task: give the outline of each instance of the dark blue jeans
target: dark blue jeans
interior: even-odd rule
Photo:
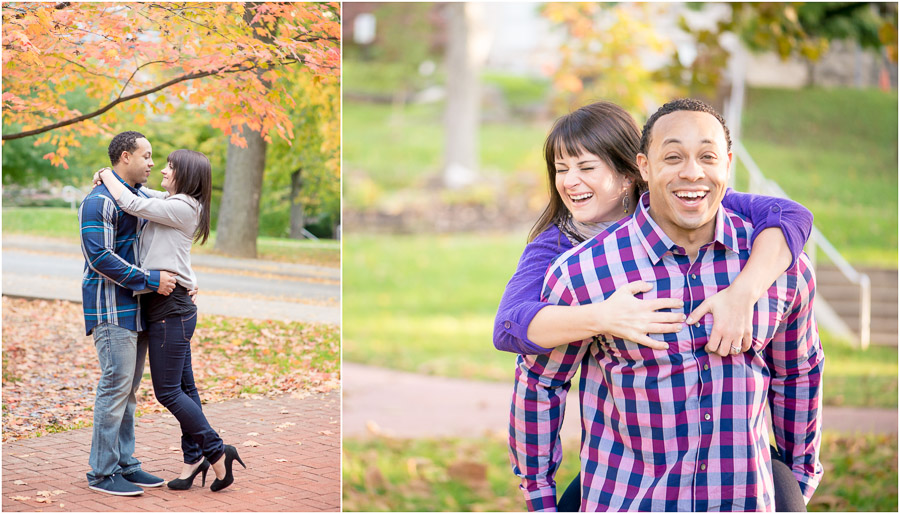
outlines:
[[[222,440],[209,424],[202,411],[200,398],[195,385],[192,371],[190,342],[197,321],[196,312],[188,315],[171,317],[149,324],[149,357],[152,383],[157,400],[171,412],[180,423],[182,431],[181,444],[185,463],[190,464],[198,462],[205,456],[211,463],[216,461],[224,454],[224,445]]]

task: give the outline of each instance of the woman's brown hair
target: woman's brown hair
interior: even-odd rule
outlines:
[[[555,160],[563,154],[573,156],[586,152],[598,156],[615,171],[631,179],[634,185],[633,198],[647,189],[636,162],[636,157],[639,152],[641,137],[641,131],[634,119],[624,109],[610,102],[600,101],[580,108],[558,119],[551,130],[545,142],[544,151],[549,180],[550,201],[530,232],[528,240],[530,242],[551,225],[563,222],[570,215],[555,186],[556,174]]]
[[[168,164],[175,172],[174,180],[175,184],[175,194],[185,194],[198,200],[201,206],[200,219],[194,234],[194,241],[203,244],[207,241],[210,231],[211,176],[211,165],[209,159],[202,153],[185,149],[180,149],[172,152],[167,159]]]

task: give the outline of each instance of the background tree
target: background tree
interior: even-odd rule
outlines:
[[[78,147],[86,138],[111,135],[122,121],[130,128],[143,128],[149,117],[174,115],[177,110],[193,105],[208,112],[208,125],[230,137],[231,143],[244,147],[251,132],[268,143],[274,134],[287,142],[294,138],[290,114],[294,104],[281,79],[295,74],[336,75],[339,69],[340,16],[338,3],[288,3],[266,4],[211,3],[61,4],[3,4],[3,141],[32,137],[35,145],[50,145],[44,157],[57,166],[67,167],[72,147]],[[82,104],[69,103],[72,91],[81,91],[88,100]],[[241,237],[256,237],[256,226]]]
[[[336,78],[304,75],[297,75],[289,90],[297,105],[291,112],[291,118],[295,128],[295,138],[293,146],[276,139],[269,149],[270,168],[276,173],[267,173],[261,218],[280,218],[278,223],[262,223],[286,228],[286,232],[279,235],[303,239],[302,229],[307,225],[313,225],[311,232],[320,237],[332,234],[340,218],[340,107],[340,83]],[[267,190],[273,193],[266,195]]]
[[[723,95],[724,72],[731,52],[721,44],[722,36],[729,33],[734,34],[746,48],[753,52],[773,51],[783,59],[793,56],[804,59],[808,64],[807,86],[814,86],[814,65],[829,49],[834,41],[847,41],[869,51],[883,51],[885,58],[892,62],[897,62],[897,4],[876,2],[834,3],[745,2],[727,4],[731,14],[718,21],[712,29],[694,29],[682,15],[678,25],[695,40],[697,58],[684,64],[676,53],[665,76],[669,80],[687,76],[691,94],[713,98]],[[686,4],[693,9],[702,9],[704,4]]]
[[[664,63],[674,54],[674,45],[655,30],[653,21],[665,7],[650,5],[606,4],[579,2],[575,3],[547,3],[540,12],[563,32],[559,65],[552,75],[555,94],[552,101],[555,112],[563,113],[601,98],[617,103],[641,118],[653,105],[660,105],[679,92],[679,82],[673,82],[645,66],[645,59],[654,54]]]
[[[479,36],[483,6],[471,3],[449,3],[444,7],[447,14],[447,33],[446,56],[447,79],[446,83],[447,99],[445,108],[443,181],[446,186],[459,188],[469,184],[477,178],[478,165],[478,139],[480,119],[480,71],[487,54],[484,42]]]
[[[641,120],[650,108],[678,95],[702,96],[720,107],[730,49],[722,44],[724,34],[733,34],[750,50],[756,52],[775,51],[782,59],[797,55],[813,64],[828,50],[831,42],[841,40],[854,42],[864,49],[884,51],[887,58],[897,62],[897,3],[842,3],[745,2],[726,4],[729,12],[709,28],[692,27],[684,15],[678,17],[678,25],[693,41],[692,56],[682,55],[671,41],[659,36],[652,22],[670,6],[585,3],[547,3],[541,12],[564,32],[560,64],[553,74],[554,85],[558,92],[554,106],[557,113],[599,98],[611,100],[627,108]],[[655,56],[660,66],[646,66],[648,56]],[[696,10],[705,9],[704,3],[688,3],[688,8]]]

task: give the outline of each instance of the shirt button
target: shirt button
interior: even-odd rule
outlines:
[[[505,323],[504,321],[504,326],[506,329],[510,329],[511,325],[510,321],[506,321]]]
[[[771,207],[772,212],[778,212],[780,211],[780,207],[776,205],[774,206]]]
[[[708,421],[712,418],[711,417],[709,413],[707,413],[706,415],[705,413],[704,419]]]
[[[695,280],[697,279],[697,275],[696,274],[692,274],[691,277],[691,279]]]
[[[698,322],[694,325],[696,328],[700,328],[701,325],[700,322]]]
[[[701,470],[705,470],[706,469],[706,465],[705,464],[701,464],[700,467]]]
[[[705,370],[709,370],[709,366],[708,364],[704,364],[703,369]]]

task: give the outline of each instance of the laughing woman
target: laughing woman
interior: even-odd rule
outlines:
[[[203,413],[191,366],[191,340],[197,321],[197,310],[188,293],[198,285],[190,263],[190,251],[193,242],[206,243],[210,229],[211,168],[208,158],[202,153],[180,148],[168,156],[161,185],[166,192],[147,191],[154,197],[143,198],[131,193],[116,177],[112,170],[104,169],[98,175],[124,212],[149,220],[140,237],[140,262],[149,269],[167,270],[176,275],[177,286],[171,295],[165,296],[152,292],[141,294],[141,306],[149,327],[149,359],[154,392],[159,402],[167,408],[180,423],[182,431],[181,445],[184,456],[184,463],[181,475],[167,484],[170,489],[189,490],[197,474],[201,474],[204,486],[208,469],[212,467],[217,478],[211,485],[212,492],[223,489],[233,482],[232,463],[236,460],[244,465],[233,446],[226,445],[211,427]]]

